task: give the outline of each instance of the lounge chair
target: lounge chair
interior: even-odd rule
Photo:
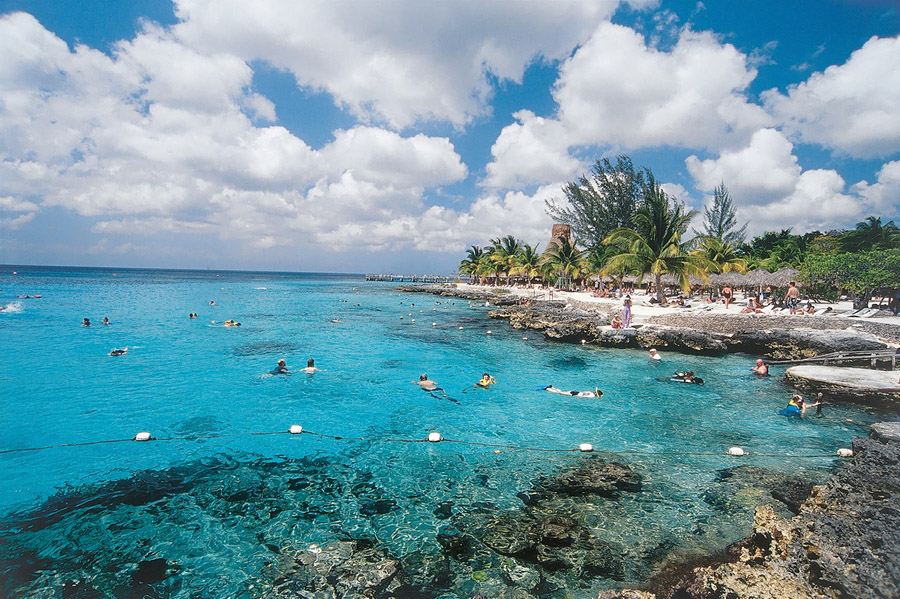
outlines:
[[[830,312],[832,309],[831,307],[827,307],[825,308],[821,308],[814,311],[813,314],[815,316],[824,315]]]
[[[852,317],[863,311],[863,309],[854,309],[840,313],[834,314],[837,316]]]
[[[862,312],[857,314],[856,317],[863,318],[870,318],[876,315],[880,310],[877,308],[871,308],[862,311]]]

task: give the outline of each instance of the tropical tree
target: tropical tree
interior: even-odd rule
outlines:
[[[563,189],[565,203],[553,198],[546,202],[548,214],[558,222],[570,225],[576,241],[586,247],[599,247],[604,239],[613,229],[632,226],[635,212],[646,190],[648,179],[653,180],[649,168],[636,169],[628,156],[620,155],[614,165],[607,159],[595,161],[590,177],[582,175],[577,181],[568,183]]]
[[[880,217],[870,216],[863,221],[856,224],[856,228],[844,234],[841,240],[842,249],[847,252],[868,251],[882,249],[900,248],[900,230],[892,220],[883,225]]]
[[[721,273],[735,272],[742,273],[747,271],[747,260],[738,255],[736,248],[728,242],[712,236],[699,237],[699,248],[693,251],[692,254],[701,256],[707,259],[711,265],[710,270],[714,272]]]
[[[696,235],[703,237],[710,237],[738,248],[744,241],[747,223],[738,228],[735,208],[731,197],[723,181],[714,190],[712,205],[704,209],[704,226],[702,231]]]
[[[532,279],[540,274],[540,265],[541,257],[536,248],[528,244],[522,244],[521,249],[518,255],[515,265],[509,272],[513,274],[525,276],[529,283]]]
[[[474,245],[467,249],[467,256],[459,263],[458,271],[460,274],[464,274],[472,276],[478,274],[478,268],[485,254],[483,248]]]
[[[653,181],[635,216],[635,229],[620,228],[610,233],[603,243],[618,248],[620,253],[612,258],[603,269],[606,274],[623,269],[637,271],[642,277],[647,274],[653,274],[658,300],[661,304],[665,300],[660,278],[665,274],[672,274],[679,278],[682,288],[687,292],[690,287],[689,276],[694,275],[704,278],[711,265],[709,260],[701,255],[688,253],[681,240],[695,211],[686,211],[681,203],[670,200],[664,191]]]
[[[561,236],[552,241],[542,256],[542,260],[548,274],[562,280],[564,288],[569,289],[571,281],[580,276],[584,271],[586,266],[585,259],[585,252],[580,250],[565,236]]]
[[[747,257],[749,266],[753,268],[760,267],[773,271],[785,266],[798,267],[803,262],[807,252],[807,241],[821,235],[817,232],[803,236],[793,235],[790,229],[784,229],[779,232],[766,232],[760,236],[754,237],[750,243],[741,246],[740,251]]]
[[[866,307],[875,291],[887,287],[895,287],[900,279],[900,248],[856,253],[847,253],[832,255],[809,255],[801,266],[801,278],[810,283],[829,284],[850,292],[853,297],[853,306],[858,309]]]
[[[490,253],[490,259],[494,265],[498,283],[502,274],[508,274],[516,265],[517,260],[522,247],[522,242],[510,235],[500,238],[491,240],[492,247]]]

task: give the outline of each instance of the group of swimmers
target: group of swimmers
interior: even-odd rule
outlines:
[[[285,359],[279,359],[275,368],[268,373],[271,375],[277,375],[281,374],[290,375],[293,373],[287,368]],[[311,374],[322,371],[315,366],[314,358],[308,358],[307,365],[305,368],[299,369],[299,372],[303,372],[307,374]]]
[[[85,317],[82,322],[82,326],[89,327],[90,327],[92,323],[91,322],[89,318]],[[110,325],[111,323],[108,318],[109,317],[104,316],[102,320],[102,324],[106,325]]]

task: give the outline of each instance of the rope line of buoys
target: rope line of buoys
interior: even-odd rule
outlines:
[[[154,437],[148,432],[139,432],[134,437],[126,439],[115,439],[59,444],[27,448],[17,448],[0,450],[0,454],[31,452],[68,447],[78,447],[112,443],[145,442],[158,441],[162,442],[189,441],[229,438],[244,436],[291,435],[309,435],[339,441],[359,441],[377,443],[450,443],[495,449],[496,454],[502,449],[518,451],[533,451],[549,453],[594,452],[616,455],[720,457],[724,455],[734,457],[799,458],[825,458],[834,457],[849,458],[853,456],[853,451],[846,448],[840,448],[833,454],[779,454],[749,452],[739,447],[730,447],[725,453],[709,452],[680,451],[618,450],[596,449],[589,443],[580,443],[577,447],[563,448],[550,448],[444,438],[439,432],[433,431],[424,438],[411,439],[386,437],[349,437],[316,432],[303,429],[301,425],[294,424],[287,430],[224,434],[200,435],[185,437]]]

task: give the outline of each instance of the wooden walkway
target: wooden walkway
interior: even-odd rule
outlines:
[[[899,355],[895,349],[885,349],[884,350],[866,351],[850,351],[834,352],[813,357],[800,359],[775,361],[769,361],[768,364],[778,365],[779,364],[792,364],[813,363],[820,362],[825,365],[832,363],[837,363],[853,361],[864,361],[869,360],[872,367],[876,367],[876,362],[881,361],[890,361],[892,369],[896,368]]]

